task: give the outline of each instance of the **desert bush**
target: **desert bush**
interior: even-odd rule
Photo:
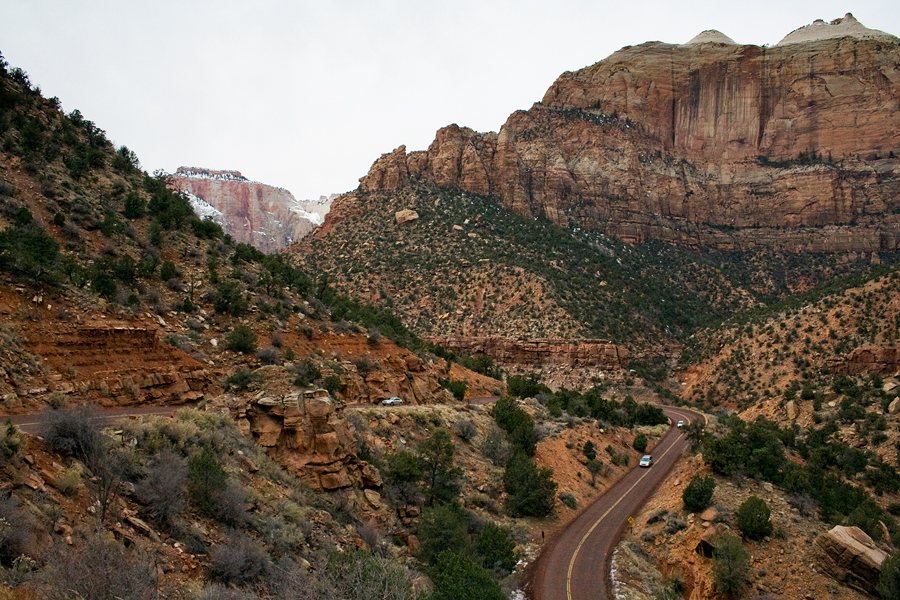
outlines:
[[[163,450],[156,455],[149,464],[146,475],[134,488],[138,499],[145,507],[144,513],[156,521],[168,526],[181,512],[186,504],[186,496],[187,468],[185,462],[169,450]]]
[[[32,540],[33,521],[29,513],[22,508],[18,499],[13,496],[8,492],[0,494],[0,565],[11,567],[14,560],[21,555],[29,553]]]
[[[219,583],[213,583],[203,588],[195,600],[259,600],[260,597],[251,590],[230,587]],[[286,598],[289,596],[280,596]]]
[[[279,349],[283,347],[285,339],[284,333],[280,331],[276,331],[271,334],[271,340],[272,346]]]
[[[646,451],[648,444],[648,439],[644,433],[638,433],[635,437],[633,441],[632,446],[637,452],[642,453]]]
[[[469,442],[477,436],[478,430],[476,424],[470,420],[461,420],[453,423],[453,428],[459,438],[466,442]]]
[[[373,370],[375,366],[374,360],[368,354],[360,357],[354,357],[350,358],[350,362],[356,367],[358,373],[365,378],[367,374]]]
[[[326,377],[323,381],[322,385],[329,393],[333,394],[341,390],[342,384],[340,376],[336,374],[333,374]]]
[[[103,434],[96,422],[92,420],[93,411],[85,406],[70,410],[58,410],[50,412],[44,424],[44,440],[54,450],[62,454],[72,454],[84,464],[92,476],[86,482],[92,497],[100,505],[99,520],[103,522],[110,504],[115,496],[129,460],[127,450],[119,448],[114,448],[110,439]]]
[[[510,455],[510,450],[509,445],[504,438],[503,432],[497,426],[492,426],[485,436],[480,448],[482,454],[492,462],[495,466],[504,466]]]
[[[102,443],[102,434],[99,428],[93,420],[95,413],[91,407],[79,407],[71,410],[53,410],[47,416],[42,429],[42,433],[45,443],[55,452],[65,455],[73,455],[84,462],[85,455],[96,453]]]
[[[448,379],[440,379],[438,383],[444,388],[451,392],[451,393],[457,401],[463,401],[465,398],[467,386],[466,382],[461,380],[452,380]]]
[[[48,568],[41,571],[42,595],[49,600],[108,600],[114,598],[118,600],[150,600],[157,597],[156,568],[153,559],[127,550],[123,545],[98,534],[87,539],[81,552],[73,552],[65,546],[59,547],[48,562]]]
[[[533,419],[511,398],[502,398],[492,406],[491,414],[498,426],[506,432],[508,440],[514,449],[522,451],[529,456],[533,456],[536,449],[537,439]]]
[[[502,577],[512,572],[516,564],[516,558],[514,552],[516,545],[509,530],[496,524],[492,521],[487,521],[479,533],[476,544],[476,551],[481,560],[484,567],[491,570]]]
[[[420,517],[418,527],[418,538],[422,548],[417,558],[426,565],[434,565],[437,561],[440,554],[445,551],[468,553],[471,549],[471,542],[469,538],[466,511],[457,504],[445,504],[425,509]]]
[[[894,552],[885,559],[882,565],[877,588],[880,597],[886,600],[896,600],[900,599],[900,552]]]
[[[244,325],[239,325],[226,335],[226,347],[230,350],[244,354],[248,354],[252,353],[256,350],[257,336],[250,328]]]
[[[502,593],[498,584],[492,577],[489,571],[479,566],[472,557],[464,553],[449,550],[442,553],[429,573],[434,583],[434,589],[431,596],[431,600],[503,600],[507,597]]]
[[[78,464],[75,464],[57,474],[54,478],[54,484],[57,489],[66,496],[70,496],[75,492],[82,481],[82,471]]]
[[[257,383],[261,383],[263,379],[261,375],[253,372],[247,369],[240,369],[227,378],[224,387],[225,392],[234,389],[238,391],[243,391],[249,388],[251,384]]]
[[[716,486],[715,481],[711,476],[703,477],[696,475],[684,489],[682,495],[685,509],[689,512],[698,513],[707,508],[711,502],[713,493]]]
[[[573,494],[572,495],[569,491],[559,495],[559,500],[569,508],[573,510],[577,509],[577,501]]]
[[[226,585],[251,583],[261,578],[271,566],[269,557],[264,548],[260,545],[243,535],[236,534],[234,537],[221,544],[214,546],[210,552],[209,573],[212,578]]]
[[[771,535],[773,530],[773,526],[770,520],[770,510],[765,501],[755,496],[751,496],[739,506],[735,514],[736,523],[738,528],[742,533],[746,537],[753,540],[759,540]]]
[[[275,365],[280,364],[281,360],[279,350],[273,346],[263,348],[257,351],[257,359],[264,365]]]
[[[360,551],[332,552],[324,568],[317,571],[321,593],[320,598],[338,598],[350,600],[413,600],[412,584],[415,575],[395,560]],[[310,589],[309,583],[303,584],[301,579],[299,587],[295,583],[291,588]],[[276,590],[277,597],[287,597],[280,593]],[[287,579],[292,584],[290,575]]]
[[[20,459],[24,448],[24,439],[22,433],[8,418],[6,424],[0,431],[0,466],[4,466],[8,464],[18,465]]]
[[[175,265],[172,261],[162,261],[160,268],[160,277],[162,280],[167,282],[177,277],[178,273],[177,269]]]
[[[247,512],[248,494],[236,481],[228,481],[224,489],[214,494],[212,498],[213,502],[213,512],[212,516],[220,522],[233,527],[241,527],[247,524],[248,517]]]
[[[188,490],[191,500],[199,510],[208,516],[215,517],[216,496],[226,489],[228,477],[213,449],[209,446],[203,446],[200,450],[193,454],[188,461]]]

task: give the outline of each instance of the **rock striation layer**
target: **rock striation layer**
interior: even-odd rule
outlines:
[[[887,554],[876,546],[872,539],[858,527],[836,526],[826,533],[816,538],[814,545],[814,555],[819,566],[827,573],[836,579],[852,587],[871,594],[875,594],[882,566]]]
[[[323,217],[320,210],[311,210],[285,189],[251,181],[244,177],[237,171],[219,171],[201,168],[179,167],[170,180],[173,187],[187,194],[199,216],[213,218],[236,242],[250,244],[265,253],[277,252],[305,236],[322,223]],[[322,197],[317,204],[330,204],[330,199]]]
[[[627,349],[604,340],[582,340],[572,341],[559,339],[517,340],[481,337],[483,338],[454,338],[450,339],[424,338],[428,342],[436,344],[454,351],[474,356],[485,354],[501,365],[516,365],[525,366],[537,364],[546,365],[564,365],[572,367],[590,367],[623,368],[629,363],[630,355]]]
[[[740,250],[762,247],[794,252],[897,251],[900,244],[900,39],[862,26],[850,15],[808,35],[791,35],[775,48],[733,44],[725,35],[708,30],[684,45],[651,42],[624,48],[590,67],[562,74],[533,108],[512,114],[498,133],[480,133],[454,124],[439,130],[429,150],[407,153],[403,146],[377,160],[361,182],[363,190],[392,190],[418,178],[496,198],[506,208],[523,215],[612,234],[633,242],[656,239],[688,246]]]

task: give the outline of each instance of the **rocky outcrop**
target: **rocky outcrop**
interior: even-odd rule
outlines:
[[[323,390],[316,391],[293,392],[283,396],[277,396],[262,392],[247,406],[240,408],[236,414],[239,428],[249,431],[260,445],[268,449],[273,458],[309,482],[317,489],[331,490],[353,486],[368,487],[380,487],[382,483],[378,470],[356,457],[356,443],[344,420],[337,417],[335,401]]]
[[[705,32],[685,45],[652,42],[625,48],[590,67],[562,74],[533,108],[512,114],[498,133],[480,133],[454,125],[441,129],[427,151],[407,154],[404,146],[379,159],[361,183],[364,190],[395,189],[416,178],[499,198],[503,206],[522,215],[603,231],[633,242],[655,239],[691,246],[739,250],[762,247],[795,252],[892,251],[900,249],[900,159],[900,107],[900,40],[890,35],[863,35],[854,27],[837,27],[834,35],[787,43],[772,48],[735,44],[719,32]]]
[[[199,216],[211,218],[222,226],[225,232],[233,237],[236,242],[249,244],[266,253],[274,253],[293,243],[309,233],[322,222],[322,216],[315,211],[310,211],[287,190],[248,180],[237,171],[220,171],[198,168],[180,167],[170,179],[173,188],[187,193]],[[330,201],[322,198],[319,203]]]
[[[211,387],[215,387],[213,374],[206,371],[201,363],[184,352],[161,342],[156,329],[125,323],[97,323],[80,325],[57,324],[50,335],[39,329],[29,335],[29,348],[45,362],[54,372],[49,375],[50,384],[48,389],[38,389],[38,396],[54,391],[89,399],[108,406],[127,405],[164,400],[171,405],[201,400]]]
[[[848,355],[832,361],[829,367],[835,373],[843,375],[856,375],[862,373],[868,374],[891,375],[900,373],[900,347],[877,347],[873,346],[857,348]]]
[[[386,357],[380,361],[377,368],[368,368],[365,361],[345,361],[340,365],[343,371],[340,398],[351,404],[375,404],[386,398],[398,396],[407,404],[415,405],[453,402],[453,395],[439,385],[439,380],[449,376],[449,366],[441,358],[435,362],[444,363],[444,367],[427,363],[415,354],[410,353]]]
[[[870,537],[858,527],[837,526],[815,539],[814,554],[817,563],[826,573],[849,586],[871,594],[877,593],[875,587],[879,579],[882,564],[887,554],[876,546]]]
[[[570,341],[559,339],[529,340],[514,340],[499,338],[453,338],[449,339],[427,338],[428,342],[440,345],[453,351],[475,356],[485,354],[501,365],[565,365],[575,367],[585,367],[600,366],[608,368],[623,368],[628,364],[630,356],[629,350],[604,340],[586,340]]]

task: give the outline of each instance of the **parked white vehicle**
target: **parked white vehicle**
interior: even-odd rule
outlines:
[[[398,397],[392,397],[383,400],[381,405],[388,406],[395,406],[403,404],[403,400]]]

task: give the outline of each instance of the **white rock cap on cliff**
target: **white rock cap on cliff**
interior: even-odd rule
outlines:
[[[706,30],[702,32],[683,45],[686,46],[697,45],[705,43],[714,43],[736,45],[736,43],[733,39],[721,32],[713,29],[714,30]]]
[[[776,46],[782,46],[790,44],[842,37],[852,37],[862,39],[882,39],[887,41],[900,42],[900,38],[882,31],[868,28],[861,24],[851,13],[847,13],[843,18],[838,18],[828,23],[819,19],[810,24],[792,31],[779,42]]]

